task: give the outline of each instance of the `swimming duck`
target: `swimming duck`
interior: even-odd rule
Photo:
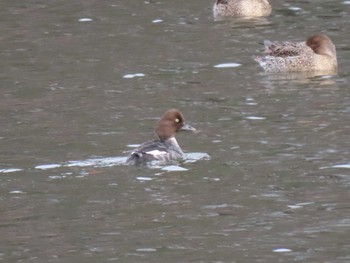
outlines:
[[[308,71],[336,71],[337,65],[336,49],[333,43],[329,37],[323,34],[318,34],[308,38],[306,41],[300,42],[272,42],[268,40],[264,41],[266,55],[256,57],[255,59],[266,72],[285,72]]]
[[[168,161],[182,159],[184,154],[175,137],[175,135],[177,132],[185,130],[190,131],[195,131],[196,129],[186,123],[182,114],[178,109],[168,109],[163,115],[157,123],[155,128],[155,132],[158,137],[158,140],[151,141],[143,143],[136,149],[131,153],[126,162],[128,164],[134,164],[138,165],[152,161],[159,161],[163,163]]]
[[[271,13],[271,6],[268,0],[216,0],[213,7],[213,13],[214,17],[232,16],[243,17],[258,17],[269,16]]]

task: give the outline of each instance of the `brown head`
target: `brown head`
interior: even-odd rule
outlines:
[[[308,46],[317,54],[322,55],[327,55],[331,57],[335,57],[336,55],[336,51],[335,47],[333,43],[329,37],[323,34],[319,34],[312,36],[307,39],[306,44]]]
[[[228,0],[216,0],[216,4],[218,5],[219,4],[227,5],[228,4]]]
[[[161,118],[157,123],[155,130],[155,132],[160,139],[161,140],[165,140],[175,136],[176,132],[180,131],[181,130],[189,130],[194,131],[195,129],[191,126],[185,123],[184,117],[183,116],[181,112],[177,109],[170,109],[165,112]]]

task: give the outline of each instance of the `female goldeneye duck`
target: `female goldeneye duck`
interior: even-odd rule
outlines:
[[[168,109],[163,115],[157,123],[155,128],[155,132],[159,139],[157,140],[144,143],[141,145],[131,153],[126,162],[128,164],[136,164],[136,165],[152,161],[159,161],[163,163],[172,160],[177,160],[183,158],[183,152],[176,140],[175,135],[178,131],[186,130],[191,131],[195,131],[195,128],[185,123],[184,117],[180,111],[176,109]]]
[[[225,17],[229,16],[244,17],[259,17],[270,16],[272,8],[268,0],[216,0],[213,7],[213,13],[214,17]]]
[[[308,71],[336,71],[337,67],[337,62],[336,49],[331,39],[327,36],[323,34],[318,34],[308,38],[306,41],[300,42],[272,42],[265,39],[264,43],[267,55],[254,58],[266,72],[285,72]]]

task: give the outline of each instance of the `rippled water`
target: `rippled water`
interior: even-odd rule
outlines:
[[[256,20],[236,19],[214,21],[211,12],[211,1],[28,1],[24,2],[4,0],[0,4],[2,22],[0,26],[1,50],[0,157],[1,217],[0,260],[4,262],[191,262],[350,262],[350,208],[349,204],[350,170],[349,137],[350,117],[350,94],[349,1],[270,1],[274,9],[271,17]],[[337,76],[313,74],[264,74],[252,58],[263,51],[263,39],[301,41],[308,36],[320,32],[329,35],[337,46],[339,71]],[[201,132],[178,134],[178,141],[187,155],[185,162],[141,169],[123,165],[131,146],[153,139],[153,126],[164,111],[172,107],[180,108],[188,122]]]

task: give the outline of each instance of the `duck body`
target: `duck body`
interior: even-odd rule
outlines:
[[[127,161],[130,165],[130,163],[138,164],[150,162],[154,161],[158,161],[163,163],[168,162],[172,160],[178,160],[183,158],[183,152],[176,140],[175,137],[168,139],[163,141],[157,140],[146,142],[140,145],[136,150],[132,152]]]
[[[318,34],[320,35],[315,35],[302,42],[274,42],[267,40],[264,41],[266,55],[256,57],[255,59],[266,72],[286,72],[309,71],[335,71],[337,68],[337,60],[335,47],[332,41],[326,35]]]
[[[166,111],[157,124],[155,128],[155,132],[159,139],[152,141],[146,142],[142,144],[136,149],[131,153],[126,162],[128,164],[134,164],[138,165],[143,164],[154,161],[164,163],[174,160],[178,160],[183,159],[184,154],[175,137],[175,135],[177,132],[185,130],[189,131],[193,131],[196,129],[191,126],[185,123],[184,118],[182,114],[179,110],[175,109],[171,109]]]
[[[216,0],[213,7],[213,13],[214,17],[225,17],[229,16],[240,17],[257,17],[270,16],[272,8],[268,0]]]

